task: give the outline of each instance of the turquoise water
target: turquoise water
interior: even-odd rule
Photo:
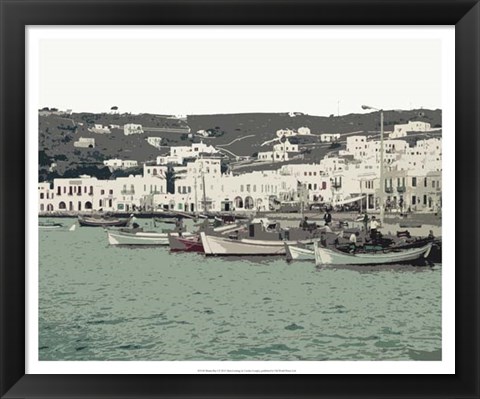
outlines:
[[[74,231],[39,231],[40,249],[39,277],[40,281],[39,310],[39,360],[413,360],[441,360],[441,266],[418,268],[403,266],[362,269],[354,268],[318,269],[311,263],[288,263],[282,258],[207,258],[202,255],[185,253],[170,254],[167,248],[125,248],[108,246],[106,234],[101,228],[78,228]],[[74,219],[56,219],[70,226]]]

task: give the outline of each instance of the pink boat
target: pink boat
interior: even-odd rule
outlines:
[[[201,240],[199,236],[197,235],[189,237],[185,237],[173,236],[170,233],[168,236],[169,245],[172,252],[178,252],[182,251],[187,252],[199,252],[203,253],[204,251],[203,245]]]

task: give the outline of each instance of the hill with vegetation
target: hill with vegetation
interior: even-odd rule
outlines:
[[[139,164],[148,161],[154,161],[157,156],[168,153],[170,146],[189,145],[194,142],[203,142],[214,146],[232,161],[242,157],[251,157],[262,151],[270,151],[276,138],[276,131],[282,129],[296,130],[302,127],[308,127],[312,134],[307,136],[295,136],[290,139],[292,143],[299,145],[303,154],[302,162],[316,162],[335,147],[328,144],[320,144],[320,133],[331,133],[371,135],[380,131],[380,120],[378,112],[364,114],[332,115],[328,117],[299,114],[293,117],[286,113],[260,113],[205,115],[191,115],[185,120],[164,115],[142,114],[137,115],[112,113],[75,113],[68,115],[55,114],[39,116],[39,180],[50,180],[58,176],[70,177],[86,174],[106,178],[133,173],[139,173],[141,168],[124,171],[116,171],[114,175],[102,164],[104,160],[114,158],[137,160]],[[384,111],[384,131],[393,131],[394,125],[416,120],[430,123],[432,127],[439,128],[442,122],[442,110],[428,110],[423,109],[407,111]],[[129,123],[141,124],[146,133],[125,136],[122,126]],[[95,138],[95,148],[77,148],[72,144],[80,138]],[[109,134],[100,134],[89,131],[95,124],[120,126],[111,128]],[[158,149],[147,142],[146,137],[162,137],[162,147]],[[52,163],[56,164],[55,171],[48,170]],[[205,137],[195,133],[199,131],[205,131]],[[189,127],[191,134],[187,134]]]

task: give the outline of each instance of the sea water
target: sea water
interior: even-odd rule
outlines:
[[[63,230],[39,230],[39,360],[199,360],[311,360],[441,360],[441,264],[431,267],[391,266],[363,268],[345,267],[316,268],[312,262],[288,262],[282,257],[237,258],[208,257],[194,253],[170,253],[167,247],[117,247],[108,245],[106,232],[101,228],[78,227],[73,231],[68,230],[74,219],[54,219],[67,225]],[[169,226],[151,226],[153,221],[140,221],[142,225],[160,230]]]

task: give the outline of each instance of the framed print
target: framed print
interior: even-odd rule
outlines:
[[[212,396],[303,397],[478,397],[478,186],[479,6],[476,1],[411,2],[174,2],[15,2],[2,0],[1,225],[1,397],[208,397]]]

